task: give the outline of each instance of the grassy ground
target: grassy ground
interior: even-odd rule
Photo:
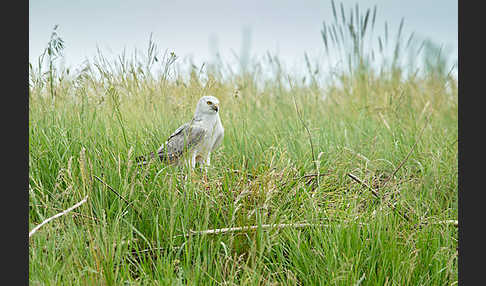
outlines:
[[[206,285],[236,284],[243,285],[457,285],[457,227],[438,222],[457,219],[457,81],[450,77],[435,77],[429,74],[397,77],[391,72],[377,76],[370,72],[357,75],[342,74],[338,81],[309,85],[293,79],[291,87],[279,80],[259,85],[254,73],[227,79],[209,76],[209,81],[200,80],[194,73],[190,79],[168,80],[163,76],[153,78],[133,69],[127,72],[111,73],[96,77],[86,70],[70,78],[40,81],[31,84],[29,99],[29,214],[30,230],[47,218],[68,208],[88,196],[88,201],[72,212],[43,225],[29,240],[29,279],[32,285],[171,285],[175,284]],[[220,116],[226,131],[222,147],[213,154],[206,181],[203,171],[164,166],[157,162],[143,171],[135,165],[134,158],[157,148],[175,128],[192,117],[195,104],[201,95],[214,95],[221,100]],[[255,225],[257,229],[215,234],[199,234],[195,231]],[[264,228],[263,224],[309,223],[314,225],[302,227]],[[352,180],[349,172],[377,190],[378,198],[364,185]]]
[[[417,284],[444,285],[457,281],[457,230],[451,225],[431,224],[418,228],[416,224],[457,218],[457,93],[448,93],[438,87],[419,81],[400,84],[401,92],[393,90],[393,86],[376,80],[369,83],[369,92],[352,91],[349,95],[336,89],[324,101],[305,88],[295,87],[288,91],[265,90],[261,92],[243,91],[236,98],[227,86],[215,85],[206,92],[221,99],[221,118],[226,130],[222,147],[214,154],[206,183],[201,172],[154,165],[143,172],[134,165],[134,157],[155,149],[180,123],[190,119],[199,94],[194,86],[171,86],[167,92],[161,92],[156,85],[142,90],[134,97],[120,97],[118,106],[112,99],[87,95],[76,99],[34,96],[30,97],[29,146],[30,224],[34,225],[88,196],[88,202],[73,212],[46,225],[30,239],[30,282],[51,283],[67,282],[119,285],[126,281],[170,283],[175,281],[205,284],[228,282],[247,284],[263,284],[278,282],[285,284],[316,283],[348,285],[362,279],[364,284]],[[262,230],[216,235],[195,235],[188,231],[238,226],[300,222],[323,223],[327,226]],[[368,189],[346,176],[352,173],[379,190],[382,200],[374,198]],[[303,176],[318,173],[313,163],[310,141],[297,112],[295,103],[310,133],[320,178]],[[383,190],[380,186],[408,155],[417,140],[415,149]],[[93,176],[98,176],[132,204],[127,205]],[[411,218],[405,221],[385,203],[390,201]]]

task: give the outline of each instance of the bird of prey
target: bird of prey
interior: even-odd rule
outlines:
[[[219,115],[219,100],[213,96],[204,96],[199,99],[192,120],[182,125],[173,132],[164,144],[162,144],[155,155],[153,151],[147,156],[140,156],[135,159],[140,163],[144,165],[157,155],[160,160],[164,163],[182,165],[185,161],[194,169],[197,162],[205,164],[207,168],[210,164],[210,153],[220,146],[222,142],[224,134],[224,130]]]

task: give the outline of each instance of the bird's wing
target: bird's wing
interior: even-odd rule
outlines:
[[[171,134],[167,140],[156,152],[158,153],[152,152],[147,156],[140,156],[136,158],[136,161],[143,165],[147,164],[149,160],[155,158],[156,153],[162,162],[167,162],[171,163],[178,160],[185,151],[199,144],[202,140],[206,132],[206,129],[199,126],[191,125],[191,122],[187,122],[179,127]]]
[[[173,162],[178,160],[184,153],[186,151],[198,145],[203,139],[208,129],[195,125],[191,125],[190,123],[186,123],[179,127],[158,150],[158,155],[162,162],[163,161]]]
[[[167,140],[167,141],[171,139],[173,137],[179,134],[185,129],[190,126],[190,122],[186,122],[186,123],[177,128],[169,137]],[[164,145],[163,144],[160,148],[162,149]]]

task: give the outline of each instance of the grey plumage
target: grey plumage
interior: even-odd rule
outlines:
[[[160,160],[165,163],[173,163],[177,161],[181,156],[184,152],[194,147],[200,143],[206,132],[207,131],[203,128],[195,125],[191,125],[192,121],[186,123],[182,125],[171,134],[165,143],[161,146],[157,152],[157,155]],[[148,160],[155,158],[155,153],[151,152],[148,159],[143,156],[138,157],[139,161],[143,161],[144,164],[148,163]]]

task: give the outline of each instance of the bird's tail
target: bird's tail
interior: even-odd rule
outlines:
[[[155,157],[154,152],[152,152],[148,155],[144,156],[139,156],[135,158],[135,160],[138,164],[139,165],[146,165],[150,160],[151,159]]]

